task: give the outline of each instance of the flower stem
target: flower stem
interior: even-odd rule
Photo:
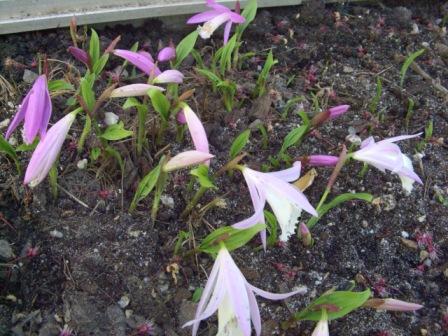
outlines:
[[[187,205],[181,215],[181,218],[185,218],[192,210],[197,204],[204,194],[205,192],[208,188],[201,186],[196,192],[195,194],[191,200]]]
[[[153,203],[151,213],[151,217],[154,222],[156,220],[160,202],[161,197],[166,185],[168,174],[162,170],[159,177],[156,187]]]
[[[137,149],[137,153],[139,156],[142,152],[143,146],[143,144],[145,140],[145,126],[147,114],[148,111],[146,107],[147,106],[137,107],[138,116],[138,120],[137,141],[136,145]]]

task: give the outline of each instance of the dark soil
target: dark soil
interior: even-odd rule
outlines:
[[[356,290],[371,288],[377,297],[391,297],[424,304],[424,308],[414,313],[392,313],[361,309],[330,323],[331,335],[446,335],[448,307],[448,204],[442,204],[448,197],[448,168],[447,153],[448,117],[446,99],[411,69],[407,73],[404,92],[399,87],[401,61],[397,61],[397,54],[406,55],[423,47],[428,49],[416,62],[443,86],[448,87],[448,59],[436,46],[448,42],[438,25],[448,10],[442,1],[391,2],[379,5],[354,4],[325,6],[313,0],[310,5],[259,11],[255,21],[246,32],[242,52],[255,51],[257,55],[246,61],[241,72],[230,74],[238,82],[241,105],[231,113],[226,113],[219,99],[189,66],[184,69],[187,79],[181,90],[197,89],[192,105],[206,124],[212,151],[217,158],[213,163],[214,171],[225,163],[232,140],[258,118],[264,122],[269,132],[269,149],[261,149],[262,139],[258,131],[253,131],[245,162],[257,170],[277,152],[285,135],[300,122],[294,107],[285,120],[280,117],[287,100],[303,94],[308,99],[302,104],[307,112],[313,113],[311,92],[332,106],[343,103],[351,104],[350,112],[314,132],[300,146],[289,151],[292,157],[310,154],[338,153],[351,128],[364,139],[370,129],[377,139],[403,134],[422,132],[431,118],[434,125],[433,136],[423,151],[422,165],[414,156],[414,167],[424,181],[424,186],[417,185],[411,195],[404,195],[398,177],[370,168],[363,177],[357,176],[363,165],[352,163],[344,168],[329,198],[345,192],[370,192],[378,199],[375,205],[357,201],[349,202],[329,212],[313,230],[314,246],[305,249],[295,236],[286,244],[259,250],[257,241],[234,252],[234,258],[250,283],[273,292],[285,292],[304,285],[310,289],[306,295],[293,297],[284,303],[270,302],[260,298],[264,335],[311,335],[313,323],[281,324],[311,301],[331,288],[346,289],[356,280]],[[60,327],[67,323],[78,335],[135,335],[137,326],[146,321],[154,321],[158,335],[188,335],[192,331],[180,327],[194,315],[195,305],[191,300],[195,289],[204,285],[213,260],[206,255],[189,258],[172,257],[178,230],[193,231],[197,244],[212,228],[231,224],[250,215],[252,206],[241,174],[219,177],[218,191],[208,192],[201,202],[202,206],[218,196],[224,197],[226,206],[214,208],[203,215],[196,211],[185,221],[179,215],[191,193],[185,186],[189,178],[187,171],[175,173],[155,224],[149,219],[150,199],[143,202],[132,216],[126,212],[140,175],[152,166],[152,159],[129,163],[122,187],[117,167],[92,165],[86,170],[77,170],[76,163],[80,158],[68,140],[61,159],[60,185],[89,207],[85,207],[63,190],[56,201],[52,198],[46,181],[35,190],[25,189],[11,164],[1,156],[0,187],[0,236],[10,244],[15,255],[0,265],[0,335],[58,335]],[[45,52],[53,59],[74,62],[65,50],[71,44],[68,29],[0,36],[1,73],[15,88],[14,92],[3,92],[0,104],[0,120],[11,117],[29,85],[22,82],[24,68],[19,64],[30,65],[38,52]],[[159,21],[153,19],[137,29],[125,24],[99,31],[104,46],[117,35],[122,35],[119,48],[129,48],[135,41],[155,53],[160,40],[178,42],[186,31],[171,31]],[[279,61],[269,82],[269,96],[262,101],[251,100],[249,94],[269,47]],[[438,248],[438,259],[421,261],[421,251],[403,244],[402,237],[415,241],[418,233],[430,232]],[[318,168],[319,177],[306,192],[312,204],[317,205],[331,171]],[[367,111],[375,92],[377,75],[383,77],[383,91],[378,108],[382,116],[379,120]],[[120,111],[117,101],[104,106],[104,111],[114,111],[130,126],[135,114]],[[201,335],[216,335],[216,318],[202,322]],[[403,153],[416,154],[417,139],[399,143]],[[64,100],[60,96],[54,100],[54,114],[62,115]],[[206,44],[221,43],[218,33],[211,41],[199,42],[200,50],[207,56]],[[33,258],[24,257],[29,246],[39,247],[39,254]],[[407,126],[408,97],[415,102],[414,111]],[[183,146],[171,145],[174,153],[192,145],[188,138]],[[180,267],[174,279],[167,269],[171,264]],[[73,126],[72,138],[79,136],[82,124]],[[116,58],[109,65],[110,70],[121,63]],[[26,165],[28,154],[23,154],[22,159]],[[193,238],[184,247],[193,247]],[[412,33],[416,25],[419,33]]]

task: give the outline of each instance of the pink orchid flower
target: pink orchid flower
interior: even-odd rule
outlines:
[[[224,45],[228,42],[232,24],[240,24],[246,21],[244,17],[232,11],[228,8],[222,5],[217,4],[215,0],[207,0],[207,7],[211,8],[211,10],[207,10],[201,13],[195,15],[188,20],[186,24],[194,24],[201,23],[205,22],[203,26],[199,28],[199,35],[204,39],[208,39],[218,27],[225,23],[226,23],[224,33]]]
[[[199,151],[192,150],[190,151],[186,151],[178,154],[172,158],[163,166],[163,171],[168,172],[176,170],[190,166],[202,163],[207,161],[214,157],[214,155],[207,153]]]
[[[29,185],[30,187],[34,187],[41,183],[47,175],[57,158],[70,128],[76,117],[76,112],[71,112],[61,119],[50,128],[45,136],[39,143],[32,155],[25,174],[24,183]]]
[[[174,47],[173,46],[169,46],[164,48],[159,51],[157,58],[159,62],[165,62],[173,60],[176,56],[176,51]]]
[[[116,49],[112,52],[117,56],[123,58],[135,66],[149,76],[157,76],[161,74],[160,69],[156,65],[152,57],[149,53],[145,52],[135,52],[127,50]]]
[[[26,144],[31,144],[39,132],[42,139],[45,136],[48,124],[52,111],[52,105],[47,83],[47,79],[45,75],[40,75],[35,81],[31,89],[23,100],[13,120],[9,126],[6,133],[5,137],[7,140],[21,122],[24,120],[24,140]]]
[[[294,232],[296,225],[301,214],[302,209],[314,216],[318,215],[316,211],[309,202],[304,194],[296,187],[288,183],[297,180],[300,175],[301,166],[300,162],[296,162],[291,168],[280,171],[268,173],[259,172],[246,167],[242,167],[242,172],[248,186],[249,191],[255,211],[254,215],[249,218],[234,224],[233,227],[244,229],[250,227],[258,223],[265,223],[264,214],[263,210],[265,206],[266,202],[268,202],[274,213],[282,231],[279,240],[286,241]],[[261,231],[262,244],[266,249],[266,230]]]
[[[406,135],[394,137],[377,142],[376,143],[372,136],[364,140],[361,144],[361,149],[360,149],[352,154],[353,159],[362,161],[373,166],[382,171],[389,170],[393,173],[396,173],[400,177],[402,184],[404,190],[409,193],[412,191],[414,182],[422,183],[420,177],[414,172],[411,160],[401,152],[400,148],[393,142],[417,137],[421,135],[421,133],[413,135]]]
[[[218,335],[227,336],[233,336],[238,335],[247,336],[251,336],[251,320],[257,336],[261,335],[261,320],[260,313],[256,299],[255,294],[271,300],[281,300],[296,294],[302,294],[306,293],[306,288],[301,288],[292,292],[281,294],[275,294],[260,289],[249,284],[235,263],[227,249],[224,247],[220,249],[197,308],[195,318],[187,323],[182,327],[193,326],[192,333],[193,336],[197,334],[200,322],[209,317],[218,309]]]

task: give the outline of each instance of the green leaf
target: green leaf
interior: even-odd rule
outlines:
[[[263,68],[258,77],[255,91],[255,95],[259,97],[263,96],[266,92],[266,84],[269,73],[271,69],[278,61],[274,60],[272,50],[272,48],[269,53]]]
[[[20,174],[21,170],[19,161],[16,153],[13,147],[4,139],[2,135],[0,135],[0,153],[3,153],[10,157],[14,162],[16,166],[16,168],[19,174]]]
[[[95,65],[97,62],[99,58],[100,52],[100,44],[98,35],[94,29],[91,29],[91,35],[89,45],[89,54],[93,65]]]
[[[93,70],[94,74],[98,76],[103,70],[108,61],[109,57],[109,53],[105,53],[100,57],[96,63],[94,63]]]
[[[134,97],[129,97],[131,98],[127,98],[127,99],[122,107],[124,109],[128,109],[132,107],[137,107],[142,105],[140,101]]]
[[[233,142],[231,146],[229,156],[230,154],[230,159],[233,159],[240,153],[247,143],[249,139],[251,133],[250,129],[247,129],[237,136],[237,137]]]
[[[264,215],[266,220],[267,228],[267,229],[269,233],[269,237],[267,238],[267,242],[268,246],[274,246],[278,239],[278,223],[276,218],[274,214],[268,210],[264,210]]]
[[[296,320],[305,320],[317,321],[321,320],[322,310],[325,309],[329,320],[332,320],[343,317],[352,311],[362,306],[369,298],[371,294],[370,288],[362,292],[342,291],[337,291],[325,294],[320,297],[311,303],[310,305],[300,312],[296,313],[294,316]]]
[[[79,154],[80,153],[83,151],[83,150],[85,142],[90,133],[91,129],[91,120],[90,116],[86,114],[86,118],[82,133],[79,139],[77,149]]]
[[[241,14],[245,19],[245,22],[237,26],[236,31],[240,36],[244,31],[255,18],[257,11],[257,0],[249,0]]]
[[[196,177],[197,177],[198,181],[201,186],[201,187],[208,188],[217,188],[214,184],[210,178],[208,174],[209,170],[207,165],[202,164],[197,167],[191,170],[190,174]]]
[[[296,104],[305,100],[305,97],[303,96],[298,96],[288,100],[284,107],[282,111],[282,118],[286,118],[288,115],[288,114],[290,111]]]
[[[32,144],[26,144],[24,143],[16,147],[15,151],[18,152],[23,152],[34,151],[34,150],[37,146],[39,142],[39,139],[37,138],[35,138]]]
[[[160,91],[156,89],[150,89],[148,92],[149,97],[150,97],[153,108],[157,111],[163,120],[168,121],[170,114],[170,108],[171,106],[169,101],[164,94]]]
[[[196,303],[199,302],[203,292],[204,288],[200,287],[196,288],[193,294],[192,298],[192,302]]]
[[[247,229],[238,229],[228,226],[217,229],[204,238],[202,242],[199,247],[200,251],[214,255],[218,253],[221,247],[221,243],[224,243],[227,249],[231,251],[243,246],[249,241],[258,233],[263,230],[266,229],[266,225],[261,223],[253,226]]]
[[[197,30],[195,30],[189,34],[184,38],[182,40],[177,46],[176,49],[176,58],[175,67],[178,67],[182,62],[190,53],[194,47],[199,34]]]
[[[347,201],[354,200],[363,200],[367,202],[371,203],[373,199],[373,195],[366,193],[346,193],[337,196],[330,201],[330,202],[325,204],[318,209],[319,217],[313,217],[307,222],[307,226],[311,229],[322,217],[325,214],[330,210],[336,207],[342,203]]]
[[[130,212],[134,211],[138,203],[139,202],[149,195],[149,193],[153,190],[157,183],[159,179],[161,173],[161,169],[163,160],[160,160],[159,164],[144,177],[140,182],[135,193],[129,209]]]
[[[427,142],[431,139],[433,132],[433,121],[431,118],[425,128],[424,137]]]
[[[210,80],[213,84],[217,85],[223,81],[217,76],[217,75],[210,71],[206,69],[196,69],[197,72],[205,77]]]
[[[280,152],[282,154],[289,148],[294,145],[297,144],[306,133],[308,129],[308,125],[301,125],[301,126],[294,129],[289,132],[285,138],[282,146]]]
[[[48,88],[50,92],[58,91],[62,91],[62,90],[66,91],[70,91],[74,90],[74,88],[72,84],[67,82],[63,80],[52,80],[48,82]]]
[[[236,44],[236,40],[237,36],[235,35],[230,39],[229,39],[228,43],[222,47],[222,50],[220,54],[220,62],[219,60],[221,74],[224,76],[226,70],[230,70],[232,54],[235,48]]]
[[[114,141],[115,140],[120,140],[128,137],[133,135],[133,131],[126,130],[124,129],[124,125],[122,121],[118,123],[113,125],[108,126],[101,136],[101,138]]]
[[[92,161],[96,161],[99,157],[101,153],[101,149],[99,147],[96,147],[92,148],[90,153],[90,157]]]
[[[86,76],[82,79],[80,83],[81,93],[83,99],[86,104],[89,111],[93,111],[94,106],[96,101],[94,92],[92,88],[93,84],[94,76],[90,75]]]
[[[109,146],[105,148],[106,153],[111,156],[115,158],[120,167],[121,173],[123,176],[125,165],[124,167],[124,162],[119,152],[113,148]]]
[[[405,77],[409,67],[415,60],[417,58],[422,55],[425,51],[425,49],[421,49],[409,55],[406,59],[401,68],[400,73],[400,86],[403,87]]]

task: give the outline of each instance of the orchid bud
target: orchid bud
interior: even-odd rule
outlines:
[[[146,84],[130,84],[132,85],[128,85],[114,89],[111,93],[109,98],[129,97],[142,96],[146,96],[149,89],[156,89],[160,91],[166,91],[162,88],[157,86]]]
[[[160,74],[154,79],[153,83],[182,83],[183,81],[184,75],[180,72],[177,70],[166,70]]]
[[[182,110],[178,112],[176,116],[176,119],[178,123],[183,125],[184,124],[187,122],[184,111]]]
[[[340,106],[333,107],[328,110],[330,119],[334,119],[337,118],[347,112],[350,107],[350,105],[338,105]]]
[[[170,159],[163,167],[164,172],[169,172],[190,166],[202,163],[214,157],[214,155],[207,153],[199,151],[193,150],[189,150],[191,151],[186,151],[179,154]]]
[[[337,156],[325,155],[311,155],[305,158],[305,160],[306,164],[312,166],[335,166],[337,163],[339,159]]]
[[[301,240],[303,245],[307,247],[312,246],[314,242],[310,231],[307,225],[303,222],[301,222],[299,226],[299,231]]]
[[[81,49],[76,47],[70,46],[67,50],[74,58],[83,63],[89,66],[89,56],[87,52]]]
[[[107,126],[116,125],[119,119],[119,118],[115,113],[111,112],[105,112],[105,116],[104,121]]]
[[[380,310],[398,311],[407,312],[415,311],[424,307],[419,304],[389,298],[387,299],[379,299],[373,298],[375,299],[370,299],[364,303],[363,307],[368,307]]]
[[[174,47],[170,46],[171,47],[166,47],[159,51],[158,56],[158,61],[161,62],[165,62],[173,60],[176,56],[176,52]]]

